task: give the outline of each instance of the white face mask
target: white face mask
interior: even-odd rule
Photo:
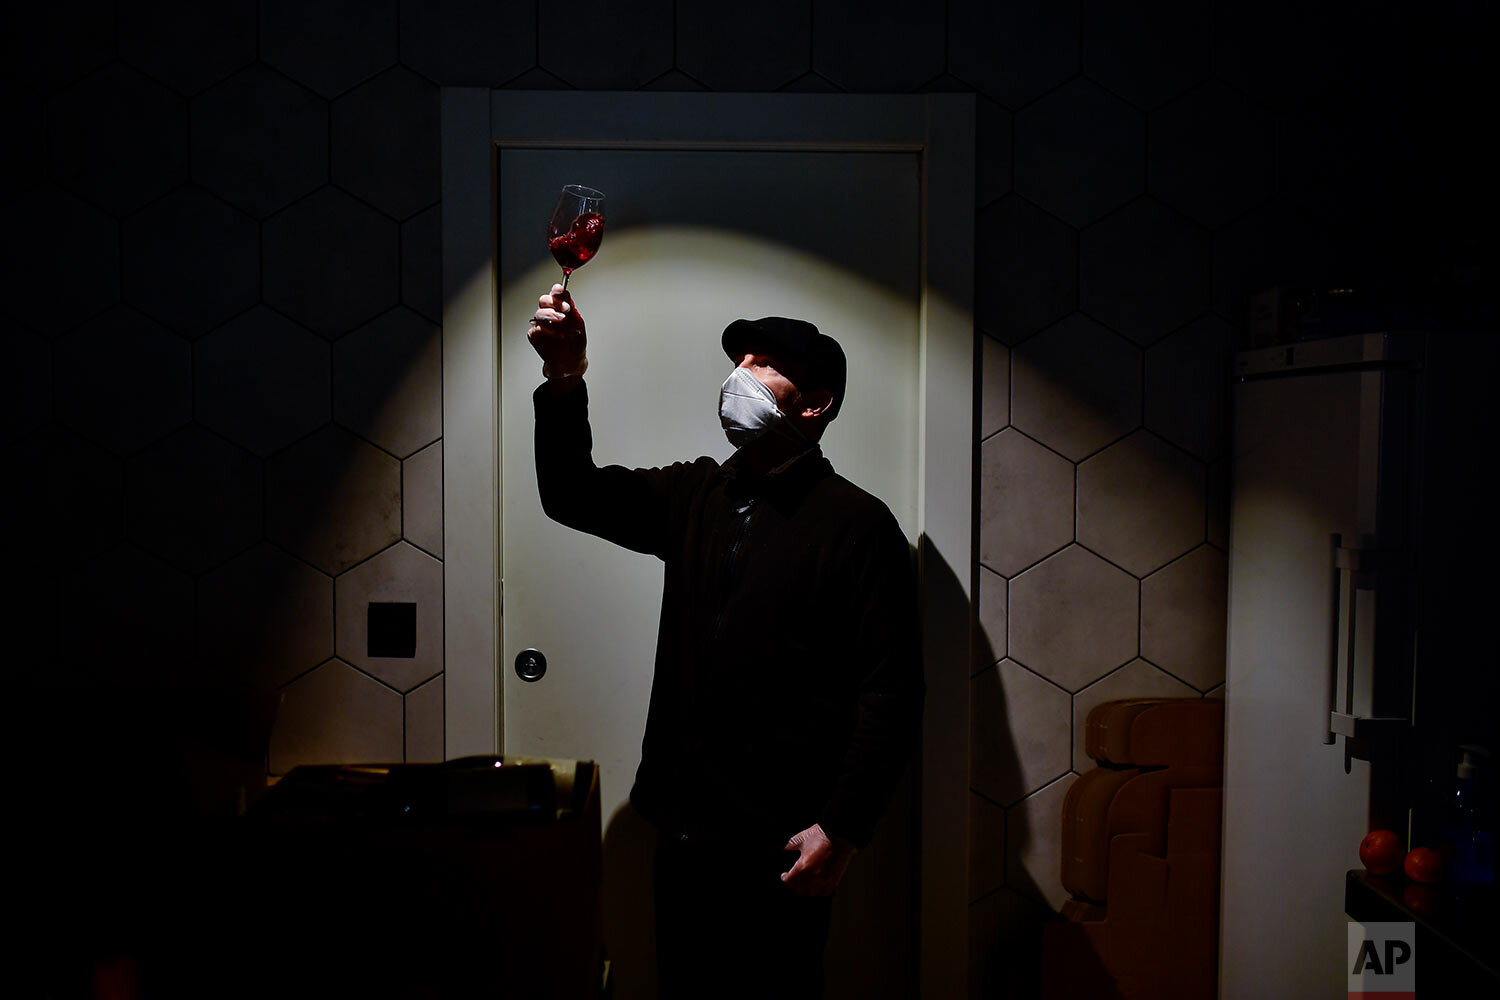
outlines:
[[[722,426],[730,443],[739,448],[773,430],[802,441],[804,436],[795,428],[778,407],[773,392],[746,368],[734,368],[721,387],[719,409]]]

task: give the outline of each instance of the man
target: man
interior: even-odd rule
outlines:
[[[665,578],[652,693],[632,804],[660,830],[655,875],[660,997],[818,997],[822,991],[822,956],[834,892],[856,850],[867,843],[915,746],[923,696],[915,580],[904,535],[884,504],[835,473],[816,443],[842,403],[847,366],[840,346],[809,323],[776,317],[734,321],[724,331],[721,344],[734,366],[720,391],[720,421],[736,452],[723,466],[708,457],[651,470],[594,465],[587,411],[585,323],[569,295],[557,284],[540,301],[527,336],[544,362],[545,381],[534,393],[537,477],[543,508],[554,520],[664,560]]]

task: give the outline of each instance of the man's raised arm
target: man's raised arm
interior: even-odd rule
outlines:
[[[543,361],[544,382],[533,394],[536,421],[534,443],[538,492],[544,512],[555,521],[643,553],[663,556],[669,516],[670,469],[628,469],[616,465],[597,467],[592,458],[592,433],[588,420],[588,393],[582,374],[588,368],[585,324],[570,295],[555,283],[549,293],[541,296],[527,338]]]

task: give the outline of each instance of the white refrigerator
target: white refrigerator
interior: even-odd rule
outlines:
[[[1223,847],[1220,941],[1220,991],[1222,998],[1343,998],[1347,993],[1345,871],[1359,866],[1358,844],[1372,825],[1406,831],[1406,800],[1401,787],[1404,731],[1409,728],[1415,640],[1412,560],[1420,431],[1423,337],[1373,333],[1241,353],[1236,358],[1230,516]]]

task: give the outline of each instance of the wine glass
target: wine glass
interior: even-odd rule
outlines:
[[[597,190],[579,185],[570,184],[563,187],[551,216],[548,227],[548,248],[564,271],[564,289],[572,272],[593,258],[602,242],[604,230],[604,194]]]

